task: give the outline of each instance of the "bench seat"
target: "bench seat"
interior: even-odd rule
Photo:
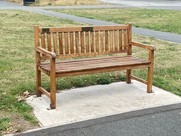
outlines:
[[[144,60],[137,57],[131,56],[132,55],[128,55],[126,56],[113,56],[97,58],[94,58],[71,60],[57,62],[55,67],[56,71],[56,77],[70,76],[73,75],[88,74],[90,73],[105,72],[113,71],[118,70],[116,71],[128,69],[128,67],[133,67],[137,68],[142,67],[148,67],[148,66],[150,63],[150,61]],[[40,69],[44,71],[47,75],[50,75],[50,63],[40,64]]]

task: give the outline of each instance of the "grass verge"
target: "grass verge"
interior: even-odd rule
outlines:
[[[59,10],[57,9],[53,11],[60,12],[70,14],[83,17],[89,18],[93,19],[104,20],[121,24],[125,24],[129,22],[133,24],[134,26],[139,27],[152,29],[165,32],[168,32],[181,34],[181,26],[180,28],[181,20],[181,11],[169,10],[149,9],[126,8],[125,8],[121,8],[117,9],[73,9],[67,10],[63,9]]]

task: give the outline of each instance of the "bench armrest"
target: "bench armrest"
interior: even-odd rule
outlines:
[[[143,44],[138,42],[135,42],[131,41],[133,42],[128,43],[134,46],[140,47],[146,49],[154,51],[155,49],[155,47],[150,45]]]
[[[151,65],[153,65],[154,57],[154,53],[155,47],[150,45],[143,44],[138,42],[130,42],[129,45],[131,46],[135,46],[140,47],[144,49],[148,49],[149,51],[149,58],[148,58],[151,63]],[[131,53],[133,52],[131,51],[130,51]],[[130,50],[132,50],[131,48]]]
[[[53,52],[51,52],[41,47],[37,47],[36,50],[37,52],[41,53],[49,58],[54,58],[55,59],[56,58],[56,54]]]

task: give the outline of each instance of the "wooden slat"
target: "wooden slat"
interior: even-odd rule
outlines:
[[[147,81],[140,78],[132,75],[131,78],[138,81],[143,83],[146,84],[147,84]]]
[[[58,33],[59,39],[59,54],[63,54],[63,46],[62,33]]]
[[[96,45],[95,49],[96,47],[96,52],[99,52],[99,32],[97,30],[95,33],[95,47]]]
[[[84,28],[88,27],[86,26],[87,27],[55,27],[57,28],[52,27],[46,28],[47,27],[42,27],[40,31],[41,32],[81,32]],[[112,26],[93,26],[93,31],[99,31],[114,30],[125,30],[129,28],[129,26],[127,25],[114,25]],[[87,26],[89,27],[91,26]]]
[[[109,64],[113,63],[114,65],[123,64],[142,63],[146,62],[146,63],[150,61],[146,61],[142,59],[141,59],[131,56],[108,56],[108,57],[92,58],[81,59],[73,60],[68,60],[60,62],[56,62],[59,63],[64,63],[66,65],[73,65],[74,67],[74,64],[80,64],[78,63],[86,64],[86,63],[91,66],[93,64],[100,65],[100,66],[105,63],[105,64]],[[111,60],[113,61],[110,61]],[[115,63],[116,62],[118,63]]]
[[[95,50],[95,37],[93,36],[95,36],[94,32],[90,32],[91,42],[91,52],[94,52]]]
[[[57,73],[70,72],[81,71],[95,69],[107,68],[114,67],[122,67],[126,66],[124,67],[130,66],[130,67],[134,66],[132,67],[138,67],[136,66],[140,67],[141,65],[145,65],[143,66],[147,65],[148,68],[148,64],[138,64],[140,63],[136,64],[132,63],[124,65],[126,64],[123,64],[113,65],[113,63],[104,63],[100,62],[102,63],[90,65],[88,64],[84,64],[79,63],[79,65],[82,64],[80,65],[82,66],[79,66],[75,65],[77,66],[76,67],[72,65],[68,66],[66,66],[68,65],[64,66],[64,64],[62,64],[64,67],[60,66],[61,67],[56,67],[57,71]],[[85,66],[87,67],[83,66],[82,65],[83,65],[87,65]]]
[[[69,54],[69,46],[68,42],[69,38],[68,37],[68,33],[64,33],[64,44],[65,50],[65,54]]]
[[[108,34],[108,31],[105,31],[105,51],[108,51],[109,49]]]
[[[124,50],[126,50],[128,45],[128,38],[127,31],[124,31]]]
[[[123,50],[121,51],[110,51],[98,52],[84,53],[79,53],[73,54],[69,55],[71,54],[65,55],[59,55],[55,57],[58,59],[66,59],[76,57],[82,57],[82,56],[86,57],[90,56],[93,57],[99,55],[108,55],[122,53],[126,53],[128,52]]]
[[[81,66],[76,66],[77,67],[71,66],[64,66],[64,64],[61,64],[65,67],[67,68],[57,67],[56,66],[57,71],[55,72],[59,73],[72,72],[81,71],[79,72],[87,70],[100,69],[105,68],[118,67],[116,68],[121,67],[129,67],[127,66],[131,67],[135,67],[133,68],[139,67],[143,67],[141,66],[146,67],[144,66],[148,67],[148,64],[144,63],[146,64],[141,64],[137,63],[139,64],[133,64],[135,63],[131,64],[132,63],[128,64],[124,65],[124,64],[113,65],[113,63],[107,63],[93,64],[93,67],[92,65],[84,64],[79,63],[79,65],[81,65]],[[83,66],[82,65],[86,65],[86,67]]]
[[[55,33],[53,33],[53,44],[54,52],[56,55],[58,51],[57,46],[57,34]]]
[[[51,40],[51,33],[47,33],[47,39],[48,51],[52,51]]]
[[[118,31],[114,31],[114,43],[115,51],[118,51]]]
[[[43,68],[39,67],[38,69],[44,73],[49,76],[50,74],[50,72]],[[40,84],[40,86],[41,86],[41,85]]]
[[[115,56],[111,57],[97,58],[88,58],[82,59],[68,60],[57,62],[56,63],[56,67],[57,67],[61,66],[60,67],[64,65],[65,66],[71,66],[69,65],[76,67],[78,66],[75,66],[81,63],[83,64],[87,63],[91,65],[90,62],[92,61],[93,63],[97,63],[98,61],[102,61],[102,62],[106,60],[107,61],[111,59],[115,59],[113,60],[117,59],[115,58],[120,59],[120,57],[118,56]],[[48,70],[49,72],[50,70],[50,63],[49,62],[41,64],[41,68],[42,67]],[[128,57],[130,56],[127,56],[127,58],[121,58],[125,60],[125,59],[129,59]],[[67,69],[64,67],[62,67],[63,70],[63,68]]]
[[[74,33],[71,32],[70,35],[70,53],[73,54],[74,54],[74,46],[75,48],[74,43]]]
[[[81,46],[81,53],[84,53],[84,43],[85,37],[84,39],[85,33],[83,32],[80,33]]]
[[[90,39],[89,36],[89,32],[85,32],[85,40],[86,52],[88,53],[90,51],[90,47],[89,42],[90,44],[89,39]]]
[[[104,52],[104,32],[102,31],[99,32],[100,38],[100,52]]]
[[[109,43],[110,47],[110,51],[113,51],[113,31],[109,31],[109,39],[110,45]]]
[[[45,39],[45,34],[42,33],[41,36],[41,46],[42,48],[46,48]]]
[[[128,64],[132,64],[145,63],[145,62],[147,63],[150,61],[145,61],[145,60],[130,56],[121,56],[123,57],[117,56],[113,56],[109,57],[104,57],[96,58],[82,59],[72,60],[60,61],[62,62],[57,62],[57,64],[61,64],[60,63],[65,66],[78,67],[75,65],[83,64],[87,64],[86,66],[82,65],[78,66],[81,67],[87,67],[87,65],[91,66],[92,68],[92,65],[96,64],[96,66],[102,66],[103,64],[107,65],[108,64],[118,65],[119,64],[124,65]],[[66,67],[62,67],[61,65],[57,65],[59,66],[66,69]],[[115,63],[116,62],[118,63]],[[46,64],[45,65],[46,67]]]
[[[108,68],[106,67],[99,69],[83,70],[85,71],[81,70],[83,71],[68,72],[62,73],[57,73],[56,77],[64,77],[71,76],[82,75],[89,74],[98,73],[102,73],[116,71],[125,70],[131,67],[129,66],[124,66],[120,67],[112,67]],[[138,66],[138,65],[136,66],[132,66],[131,65],[132,69],[145,68],[148,66],[146,65],[142,65]]]
[[[75,32],[75,44],[76,46],[75,53],[77,53],[78,55],[79,51],[79,32]]]
[[[119,33],[119,50],[122,50],[122,30],[120,30]]]
[[[71,32],[78,32],[82,31],[82,28],[80,27],[63,27],[51,28],[50,26],[49,31],[50,32],[66,32],[64,33]],[[44,28],[42,29],[46,29],[48,28]]]
[[[128,25],[118,25],[116,26],[95,26],[93,27],[93,31],[100,31],[113,30],[121,30],[119,29],[124,30],[128,29]]]
[[[39,90],[48,97],[50,98],[50,93],[43,88],[44,87],[39,87]]]
[[[147,67],[149,66],[150,62],[137,58],[130,56],[121,57],[119,56],[111,56],[113,57],[100,58],[86,59],[76,60],[64,61],[57,63],[56,67],[56,71],[59,72],[77,71],[81,70],[99,68],[119,66],[134,66],[134,67],[142,65],[147,65]],[[49,64],[45,64],[41,66],[49,71],[50,69],[50,68]]]
[[[41,33],[41,39],[40,46],[45,49],[49,49],[48,48],[47,45],[48,47],[45,37],[45,33]],[[46,60],[45,55],[40,56],[42,57],[41,60]]]

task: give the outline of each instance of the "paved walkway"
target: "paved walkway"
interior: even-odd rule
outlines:
[[[31,7],[21,6],[14,4],[10,4],[10,6],[7,2],[1,1],[0,2],[0,9],[10,9],[23,10],[31,12],[34,12],[40,14],[56,17],[64,19],[67,19],[72,20],[77,22],[86,23],[94,25],[115,25],[115,23],[111,22],[103,21],[92,19],[85,18],[81,17],[77,17],[77,16],[60,13],[55,12],[47,10],[43,10],[48,8],[50,7],[46,7],[42,8],[43,7]],[[172,42],[181,43],[181,36],[180,34],[176,34],[165,32],[161,32],[153,30],[148,29],[140,28],[133,27],[133,33],[136,34],[145,36],[154,37],[163,40],[171,41]],[[129,7],[129,5],[102,5],[100,6],[82,6],[81,8],[109,8],[120,7],[118,8],[125,7]],[[60,6],[58,7],[51,7],[52,8],[72,8],[72,7],[69,6],[65,7]],[[81,7],[79,6],[74,6],[73,8],[80,8]],[[169,8],[171,8],[170,6]]]
[[[57,108],[54,110],[47,110],[49,107],[50,101],[48,97],[44,95],[41,97],[36,97],[32,96],[27,99],[27,103],[34,108],[34,113],[37,118],[42,126],[43,127],[52,126],[57,124],[61,125],[66,124],[102,117],[111,115],[120,114],[132,111],[168,105],[179,103],[181,103],[181,97],[175,95],[162,89],[153,86],[154,93],[146,93],[147,86],[144,84],[134,80],[132,80],[132,84],[127,84],[124,82],[118,82],[107,85],[98,85],[81,88],[77,88],[68,90],[61,93],[57,93]]]

